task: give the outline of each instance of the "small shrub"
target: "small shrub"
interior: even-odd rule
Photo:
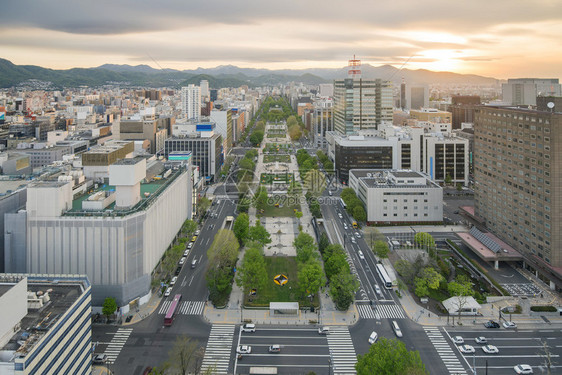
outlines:
[[[538,312],[557,312],[558,310],[556,307],[552,306],[531,306],[531,311]]]

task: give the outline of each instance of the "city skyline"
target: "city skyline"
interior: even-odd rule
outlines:
[[[145,64],[157,68],[185,69],[206,68],[230,64],[245,68],[288,69],[339,68],[354,54],[366,64],[381,65],[481,75],[503,79],[511,77],[559,77],[562,58],[558,36],[562,30],[559,12],[562,0],[548,0],[523,3],[474,1],[469,4],[438,2],[383,4],[354,1],[342,7],[334,7],[318,1],[263,4],[251,1],[237,2],[170,1],[140,4],[131,0],[122,0],[115,4],[107,1],[88,3],[59,0],[47,3],[24,0],[3,5],[2,40],[0,44],[4,57],[16,64],[36,65],[56,69],[79,67],[94,67],[104,64]]]

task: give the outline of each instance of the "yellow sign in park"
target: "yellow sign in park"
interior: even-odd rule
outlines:
[[[288,277],[282,274],[281,274],[274,276],[274,282],[279,285],[281,286],[285,285],[288,281]]]

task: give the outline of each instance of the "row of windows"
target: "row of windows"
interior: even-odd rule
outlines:
[[[401,216],[405,217],[408,217],[408,214],[406,213]],[[413,214],[414,217],[418,217],[418,214],[416,213]],[[426,213],[423,214],[424,217],[428,217],[428,214]],[[393,215],[393,217],[397,217],[398,216],[395,212]],[[386,217],[388,216],[387,213],[384,213],[383,216]]]
[[[408,199],[404,198],[403,201],[404,203],[408,203]],[[383,199],[383,202],[386,203],[389,201],[387,199]],[[398,199],[393,199],[393,202],[396,203],[398,202]],[[413,199],[413,202],[416,203],[418,202],[418,199]],[[423,199],[424,203],[427,203],[428,201],[427,199]],[[385,195],[390,193],[384,193]],[[418,195],[420,194],[416,193],[414,194]]]

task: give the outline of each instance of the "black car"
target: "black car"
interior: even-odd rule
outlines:
[[[175,276],[178,276],[180,274],[182,267],[180,266],[178,266],[175,272]]]
[[[500,328],[500,324],[492,320],[491,320],[487,322],[483,325],[487,328]]]

